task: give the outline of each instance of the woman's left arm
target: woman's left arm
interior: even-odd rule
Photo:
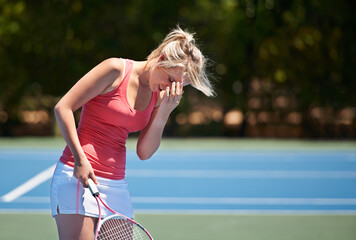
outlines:
[[[165,91],[160,92],[164,96],[161,96],[162,100],[159,106],[154,109],[151,115],[150,121],[145,129],[141,131],[137,144],[137,154],[141,160],[145,160],[150,158],[156,152],[160,145],[163,131],[170,114],[178,105],[181,99],[183,91],[183,85],[178,82],[173,82],[171,92],[168,86]]]

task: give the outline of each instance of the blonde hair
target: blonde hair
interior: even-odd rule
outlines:
[[[154,68],[162,67],[167,69],[170,68],[179,67],[184,69],[184,81],[188,81],[195,88],[202,92],[207,96],[214,96],[215,93],[207,75],[206,70],[207,59],[203,55],[196,45],[195,43],[194,34],[188,32],[183,30],[178,26],[177,28],[171,31],[157,48],[147,57],[148,63],[155,60]]]

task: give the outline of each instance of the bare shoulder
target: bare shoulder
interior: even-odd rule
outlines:
[[[122,78],[124,68],[124,64],[121,58],[114,58],[109,58],[105,60],[99,64],[100,68],[110,76],[109,79],[108,84],[104,91],[100,94],[105,94],[115,89],[118,85],[120,82]]]
[[[114,57],[110,58],[109,58],[100,63],[100,65],[104,65],[103,66],[108,68],[108,69],[120,71],[120,73],[123,69],[123,64],[124,66],[122,59]]]

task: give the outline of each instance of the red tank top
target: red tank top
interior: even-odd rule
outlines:
[[[83,105],[80,120],[77,131],[81,145],[87,158],[91,164],[94,170],[96,176],[117,180],[125,178],[126,154],[126,140],[130,132],[136,132],[145,128],[149,122],[151,114],[157,101],[158,93],[153,92],[149,106],[143,111],[138,111],[132,108],[128,102],[127,97],[127,88],[134,62],[131,60],[125,60],[125,67],[123,79],[114,90],[106,94],[97,96]],[[68,146],[66,146],[60,159],[60,161],[70,166],[74,167],[74,158]]]

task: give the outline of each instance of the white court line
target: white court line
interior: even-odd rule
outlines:
[[[144,214],[157,215],[167,214],[184,215],[258,215],[256,216],[265,215],[327,215],[356,215],[356,210],[293,210],[247,210],[225,209],[170,209],[152,209],[136,208],[135,213],[140,215]],[[0,209],[0,214],[4,213],[8,214],[21,213],[21,214],[28,213],[33,213],[38,214],[40,213],[45,214],[49,214],[52,212],[48,209],[5,209]]]
[[[290,179],[302,179],[306,178],[311,179],[356,179],[356,171],[308,171],[272,170],[205,170],[169,170],[139,169],[127,169],[127,177],[145,177],[168,178],[267,178]]]
[[[166,204],[201,204],[224,205],[356,205],[356,199],[352,198],[348,199],[349,198],[192,198],[162,197],[133,197],[132,200],[135,203],[143,203]]]
[[[48,196],[34,196],[22,197],[20,196],[12,201],[12,202],[19,203],[50,203],[50,197]],[[0,201],[1,203],[1,199]],[[3,202],[5,202],[4,200]]]
[[[356,179],[356,171],[279,171],[241,170],[236,171],[230,170],[153,170],[148,169],[144,170],[136,169],[127,170],[127,177],[142,177],[175,178],[267,178],[298,179],[312,178],[313,179]],[[18,198],[47,180],[52,177],[56,164],[47,169],[30,179],[26,182],[8,193],[1,197],[1,202],[11,202]]]
[[[203,198],[181,197],[132,197],[132,202],[140,204],[183,204],[206,205],[315,205],[319,206],[322,205],[356,205],[356,198]],[[20,197],[14,201],[18,203],[49,203],[50,200],[49,197]]]
[[[1,197],[2,202],[11,202],[23,195],[47,180],[52,177],[54,171],[56,166],[56,164],[52,166],[33,177],[21,185]]]

